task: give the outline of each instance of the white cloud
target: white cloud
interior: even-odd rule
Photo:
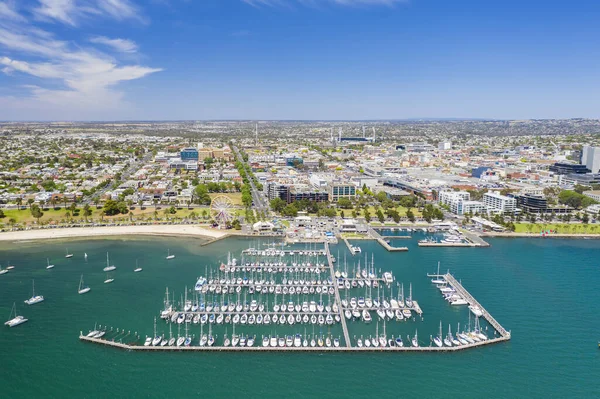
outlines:
[[[117,20],[132,19],[143,20],[140,16],[137,8],[128,0],[38,0],[39,6],[32,9],[32,12],[37,19],[45,21],[55,21],[64,23],[73,26],[77,26],[82,19],[89,18],[96,16],[102,16],[112,18]]]
[[[102,44],[112,48],[120,52],[127,53],[133,53],[137,52],[138,48],[137,44],[131,40],[118,38],[113,39],[103,36],[98,36],[90,39],[90,43]]]
[[[139,79],[163,70],[141,65],[128,65],[113,56],[114,50],[124,53],[131,53],[137,51],[137,43],[127,39],[113,39],[101,36],[93,37],[87,45],[70,41],[61,40],[52,33],[36,26],[17,14],[17,18],[6,13],[0,13],[0,70],[10,76],[29,76],[34,85],[19,86],[24,94],[20,97],[0,97],[0,119],[11,119],[11,115],[29,115],[29,119],[84,119],[97,118],[101,115],[113,115],[117,111],[122,112],[132,106],[125,101],[125,94],[117,87],[124,82]],[[68,8],[53,8],[53,19],[68,23],[77,21],[76,13],[69,11],[66,0],[44,0],[46,5],[61,5]],[[96,45],[107,46],[113,51],[106,52]],[[107,0],[114,6],[124,2],[116,0]]]
[[[102,10],[113,17],[119,20],[136,17],[137,13],[136,7],[128,0],[98,0],[97,4],[98,8]]]
[[[0,19],[5,18],[10,20],[19,21],[23,21],[26,19],[17,12],[15,7],[14,2],[4,1],[0,1]]]

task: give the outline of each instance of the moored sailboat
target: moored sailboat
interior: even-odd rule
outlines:
[[[83,275],[82,273],[80,280],[78,291],[78,294],[84,294],[90,291],[90,287],[88,287],[84,285]]]
[[[14,303],[9,318],[9,320],[3,323],[11,328],[24,323],[28,321],[29,320],[23,317],[24,316],[17,315],[16,307],[16,303]],[[13,314],[14,312],[14,316],[13,318]]]
[[[166,258],[164,259],[171,260],[169,259],[174,259],[175,257],[175,255],[171,255],[170,252],[169,248],[168,250],[168,254]]]
[[[44,297],[39,295],[36,296],[35,294],[35,290],[34,281],[32,281],[32,297],[24,301],[26,304],[31,305],[44,301]]]
[[[116,266],[112,265],[110,265],[109,259],[109,255],[107,251],[107,266],[102,270],[106,272],[115,270],[116,268]]]

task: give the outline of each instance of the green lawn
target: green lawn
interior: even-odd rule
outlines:
[[[600,234],[600,225],[592,224],[582,224],[550,223],[544,224],[538,223],[534,224],[524,223],[515,223],[515,233],[531,233],[538,234],[543,231],[553,230],[554,231],[561,234]]]
[[[24,210],[4,210],[5,218],[0,219],[0,223],[7,224],[12,217],[18,224],[25,223],[30,224],[37,220],[31,216],[30,209]],[[39,220],[44,223],[55,221],[59,222],[66,219],[66,211],[63,209],[50,209],[43,210],[44,216]],[[198,208],[188,209],[184,207],[177,210],[175,214],[169,214],[169,218],[187,218],[193,211],[200,218],[204,209],[210,214],[210,208]],[[139,218],[154,218],[155,209],[152,205],[141,210],[139,206],[135,206],[135,209],[131,210],[133,217],[139,220]],[[100,213],[103,209],[97,209],[92,205],[92,215],[87,219],[93,221],[98,222],[102,220]],[[129,220],[129,215],[116,215],[111,217],[105,216],[103,221],[120,220]],[[170,207],[162,205],[157,207],[158,217],[164,219],[164,210]],[[80,206],[80,211],[78,216],[72,217],[75,221],[86,220],[83,216],[83,210]],[[243,212],[236,210],[236,214],[243,214]]]

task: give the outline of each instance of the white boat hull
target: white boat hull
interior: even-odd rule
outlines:
[[[44,301],[44,297],[42,296],[36,296],[24,301],[25,304],[31,305],[39,303]]]

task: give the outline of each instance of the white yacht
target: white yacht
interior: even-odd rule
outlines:
[[[471,305],[470,307],[469,305],[469,309],[476,317],[480,317],[483,316],[483,312],[481,308],[480,307],[475,305]]]
[[[370,323],[372,320],[371,316],[368,310],[364,309],[362,313],[362,317],[364,322],[366,323]]]
[[[51,265],[49,261],[49,258],[47,258],[47,264],[46,269],[50,269],[54,268],[55,265],[53,264]]]
[[[8,273],[10,271],[7,269],[2,269],[0,265],[0,275]]]
[[[16,303],[14,303],[9,318],[9,320],[5,322],[5,326],[6,325],[10,327],[14,327],[28,321],[29,320],[23,317],[24,316],[17,315],[16,310]],[[13,318],[13,314],[14,312],[14,316]]]
[[[171,255],[170,252],[170,250],[168,250],[168,254],[166,258],[167,260],[174,259],[175,257],[175,255]]]
[[[73,254],[70,254],[68,250],[68,249],[67,247],[66,252],[65,258],[72,258],[73,256]]]
[[[113,282],[115,280],[112,278],[110,278],[108,273],[107,272],[107,277],[105,281],[104,280],[104,284],[108,284]]]
[[[414,336],[411,341],[413,347],[419,347],[418,339],[418,335],[416,330],[415,335],[415,336]]]
[[[451,235],[447,235],[444,239],[441,240],[442,243],[461,243],[462,241],[462,237],[455,235],[449,234]]]
[[[440,321],[440,328],[439,335],[433,338],[434,343],[437,347],[441,347],[443,346],[442,335],[442,324]]]
[[[90,287],[88,287],[84,285],[83,275],[82,273],[80,280],[78,291],[78,294],[84,294],[90,291]]]
[[[112,265],[110,265],[109,260],[109,255],[107,251],[107,266],[102,270],[106,272],[115,270],[116,268],[116,266]]]
[[[134,272],[141,272],[143,269],[140,267],[139,267],[137,259],[136,260],[136,269],[135,267]]]
[[[44,297],[39,295],[37,297],[35,294],[35,290],[34,283],[32,280],[32,297],[24,301],[26,304],[31,305],[44,301]]]
[[[207,279],[201,276],[202,277],[199,277],[195,285],[195,291],[201,291],[203,286],[207,283]]]

